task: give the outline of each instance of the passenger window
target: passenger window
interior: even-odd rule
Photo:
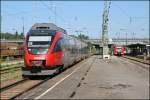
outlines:
[[[61,41],[59,39],[56,43],[56,44],[54,48],[54,52],[57,52],[62,50],[61,47]]]

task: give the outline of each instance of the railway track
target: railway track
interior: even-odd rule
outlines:
[[[38,78],[40,77],[34,77],[34,79],[24,79],[17,82],[13,84],[7,86],[0,89],[0,95],[1,95],[0,99],[3,99],[1,100],[6,99],[14,99],[26,92],[36,87],[52,78],[56,75],[57,75],[62,72],[57,72],[59,73],[55,73],[55,74],[48,77],[49,78],[44,77]],[[78,61],[76,64],[79,63]],[[73,66],[72,64],[71,66]],[[65,71],[64,69],[63,71]]]
[[[6,81],[20,76],[21,72],[21,68],[23,65],[22,61],[21,63],[15,63],[17,64],[13,63],[15,64],[12,63],[12,65],[10,64],[4,64],[1,66],[0,67],[1,81],[3,83]]]
[[[16,86],[16,85],[26,81],[28,79],[22,79],[12,84],[5,86],[1,88],[0,87],[0,92],[1,92],[5,91],[14,86]]]
[[[24,93],[36,87],[45,82],[49,79],[50,79],[50,77],[48,78],[41,78],[37,80],[34,80],[24,79],[17,82],[8,86],[4,87],[0,89],[0,93],[1,97],[0,98],[1,100],[6,99],[14,99]]]
[[[0,58],[0,62],[1,64],[8,63],[18,62],[23,61],[23,57],[18,57],[20,58],[11,58],[3,59],[5,58]]]
[[[141,67],[147,70],[149,70],[150,64],[150,63],[146,63],[142,61],[139,59],[139,60],[132,58],[126,57],[122,57],[122,59],[127,59],[132,63],[137,64]]]
[[[136,58],[125,56],[123,58],[129,59],[143,64],[150,65],[150,62],[143,61],[142,59]]]
[[[0,73],[1,75],[4,74],[12,72],[15,72],[21,70],[22,65],[23,67],[23,62],[16,62],[18,63],[14,62],[16,63],[12,62],[14,63],[9,63],[1,64],[0,69]]]

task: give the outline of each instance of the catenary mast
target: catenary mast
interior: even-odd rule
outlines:
[[[108,44],[108,20],[109,22],[108,18],[110,5],[111,2],[106,0],[105,2],[104,0],[104,9],[102,17],[103,17],[102,24],[102,39],[101,43],[103,44],[101,44],[103,48],[103,58],[109,58],[109,54],[108,51],[109,53]]]

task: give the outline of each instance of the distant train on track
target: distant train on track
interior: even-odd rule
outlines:
[[[24,61],[25,65],[26,66],[22,67],[23,75],[23,77],[26,77],[36,75],[50,75],[54,73],[56,73],[81,60],[89,56],[88,49],[88,45],[87,43],[76,38],[72,37],[68,35],[67,34],[66,30],[63,29],[59,27],[52,23],[37,23],[33,25],[27,34],[25,42],[25,45],[24,50],[25,48]]]
[[[113,47],[114,55],[117,56],[123,56],[124,54],[124,47],[122,46],[115,46]]]

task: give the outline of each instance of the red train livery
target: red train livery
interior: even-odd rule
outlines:
[[[25,51],[24,58],[24,62],[25,66],[23,67],[22,68],[24,78],[25,76],[36,75],[50,75],[68,67],[70,65],[78,61],[87,57],[88,55],[88,47],[87,43],[84,42],[72,37],[68,35],[67,34],[65,30],[59,27],[58,27],[52,23],[38,23],[34,24],[27,34],[25,44],[25,48],[24,46]]]
[[[124,54],[124,47],[122,46],[114,46],[114,50],[113,48],[114,52],[114,55],[117,56],[123,56]]]

